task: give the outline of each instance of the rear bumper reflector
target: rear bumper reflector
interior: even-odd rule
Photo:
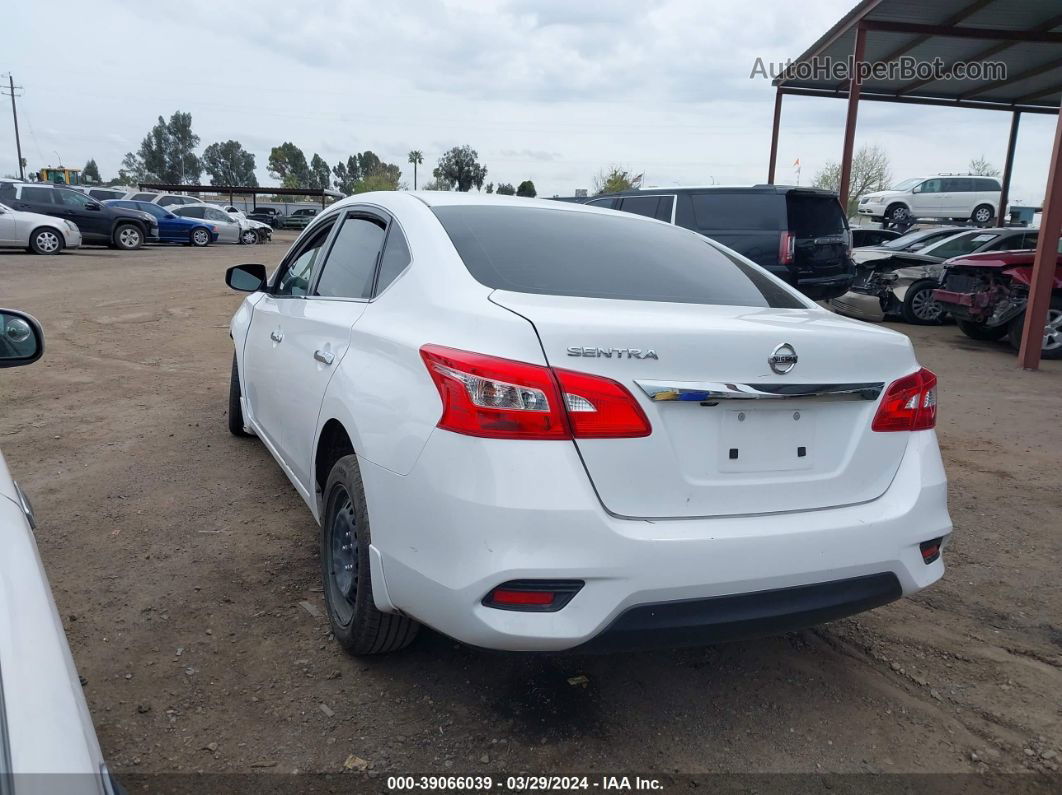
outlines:
[[[534,612],[555,612],[567,605],[584,584],[582,580],[514,580],[502,584],[489,591],[482,601],[483,605],[497,609]]]

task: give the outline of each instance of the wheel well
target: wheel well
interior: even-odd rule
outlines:
[[[901,206],[909,210],[909,206],[905,202],[901,201],[893,201],[886,206],[885,214],[886,214],[892,209],[897,206]]]
[[[322,429],[318,443],[315,459],[315,478],[318,492],[322,491],[332,468],[336,461],[345,456],[354,453],[354,449],[347,432],[341,422],[335,419],[329,419]]]
[[[33,229],[28,238],[32,240],[34,235],[44,230],[49,230],[54,232],[60,237],[60,241],[63,242],[63,236],[61,231],[56,227],[44,224]]]
[[[146,236],[146,225],[138,219],[131,219],[123,218],[116,221],[112,228],[112,236],[116,233],[119,228],[124,225],[132,225],[138,228],[140,232]]]

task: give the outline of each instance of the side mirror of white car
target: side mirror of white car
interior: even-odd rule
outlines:
[[[244,264],[229,268],[226,272],[226,284],[232,289],[245,292],[254,292],[262,290],[266,287],[267,280],[266,267],[262,264]]]
[[[29,315],[15,310],[0,309],[0,368],[20,366],[33,363],[44,354],[44,336],[40,325],[36,319]]]

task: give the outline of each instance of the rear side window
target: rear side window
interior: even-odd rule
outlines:
[[[392,223],[389,230],[381,259],[375,294],[381,293],[409,265],[411,258],[407,242],[397,224]]]
[[[831,196],[810,195],[794,192],[787,195],[788,230],[799,238],[837,235],[845,233],[846,228],[844,214],[837,199]]]
[[[996,179],[988,178],[979,178],[973,181],[976,183],[976,190],[986,192],[998,192],[1002,190],[1000,184]]]
[[[785,223],[785,198],[782,194],[768,193],[759,194],[745,193],[708,192],[691,195],[694,218],[698,229],[706,231],[711,230],[729,231],[733,230],[782,231]]]
[[[205,207],[181,207],[174,209],[175,214],[183,217],[205,219]]]
[[[131,197],[131,200],[138,201],[144,201],[151,202],[155,198],[156,194],[150,193],[138,193]]]
[[[563,210],[496,206],[440,206],[433,209],[474,279],[491,288],[534,294],[684,303],[787,308],[805,308],[802,302],[755,267],[719,250],[703,238],[683,229],[616,216]]]
[[[377,260],[385,234],[383,225],[375,220],[363,217],[348,217],[344,222],[329,252],[316,288],[316,296],[365,299],[371,296]]]
[[[54,189],[41,187],[23,187],[21,191],[21,199],[24,201],[42,204],[57,204],[60,202],[54,201],[56,192]]]

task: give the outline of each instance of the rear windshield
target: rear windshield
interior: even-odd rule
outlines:
[[[800,238],[843,234],[846,229],[846,222],[838,200],[831,196],[816,196],[793,192],[787,195],[788,219],[790,233]]]
[[[630,300],[784,308],[806,308],[802,302],[755,267],[724,253],[696,234],[671,226],[623,216],[528,207],[481,206],[440,206],[433,209],[473,277],[487,287],[525,293]]]

